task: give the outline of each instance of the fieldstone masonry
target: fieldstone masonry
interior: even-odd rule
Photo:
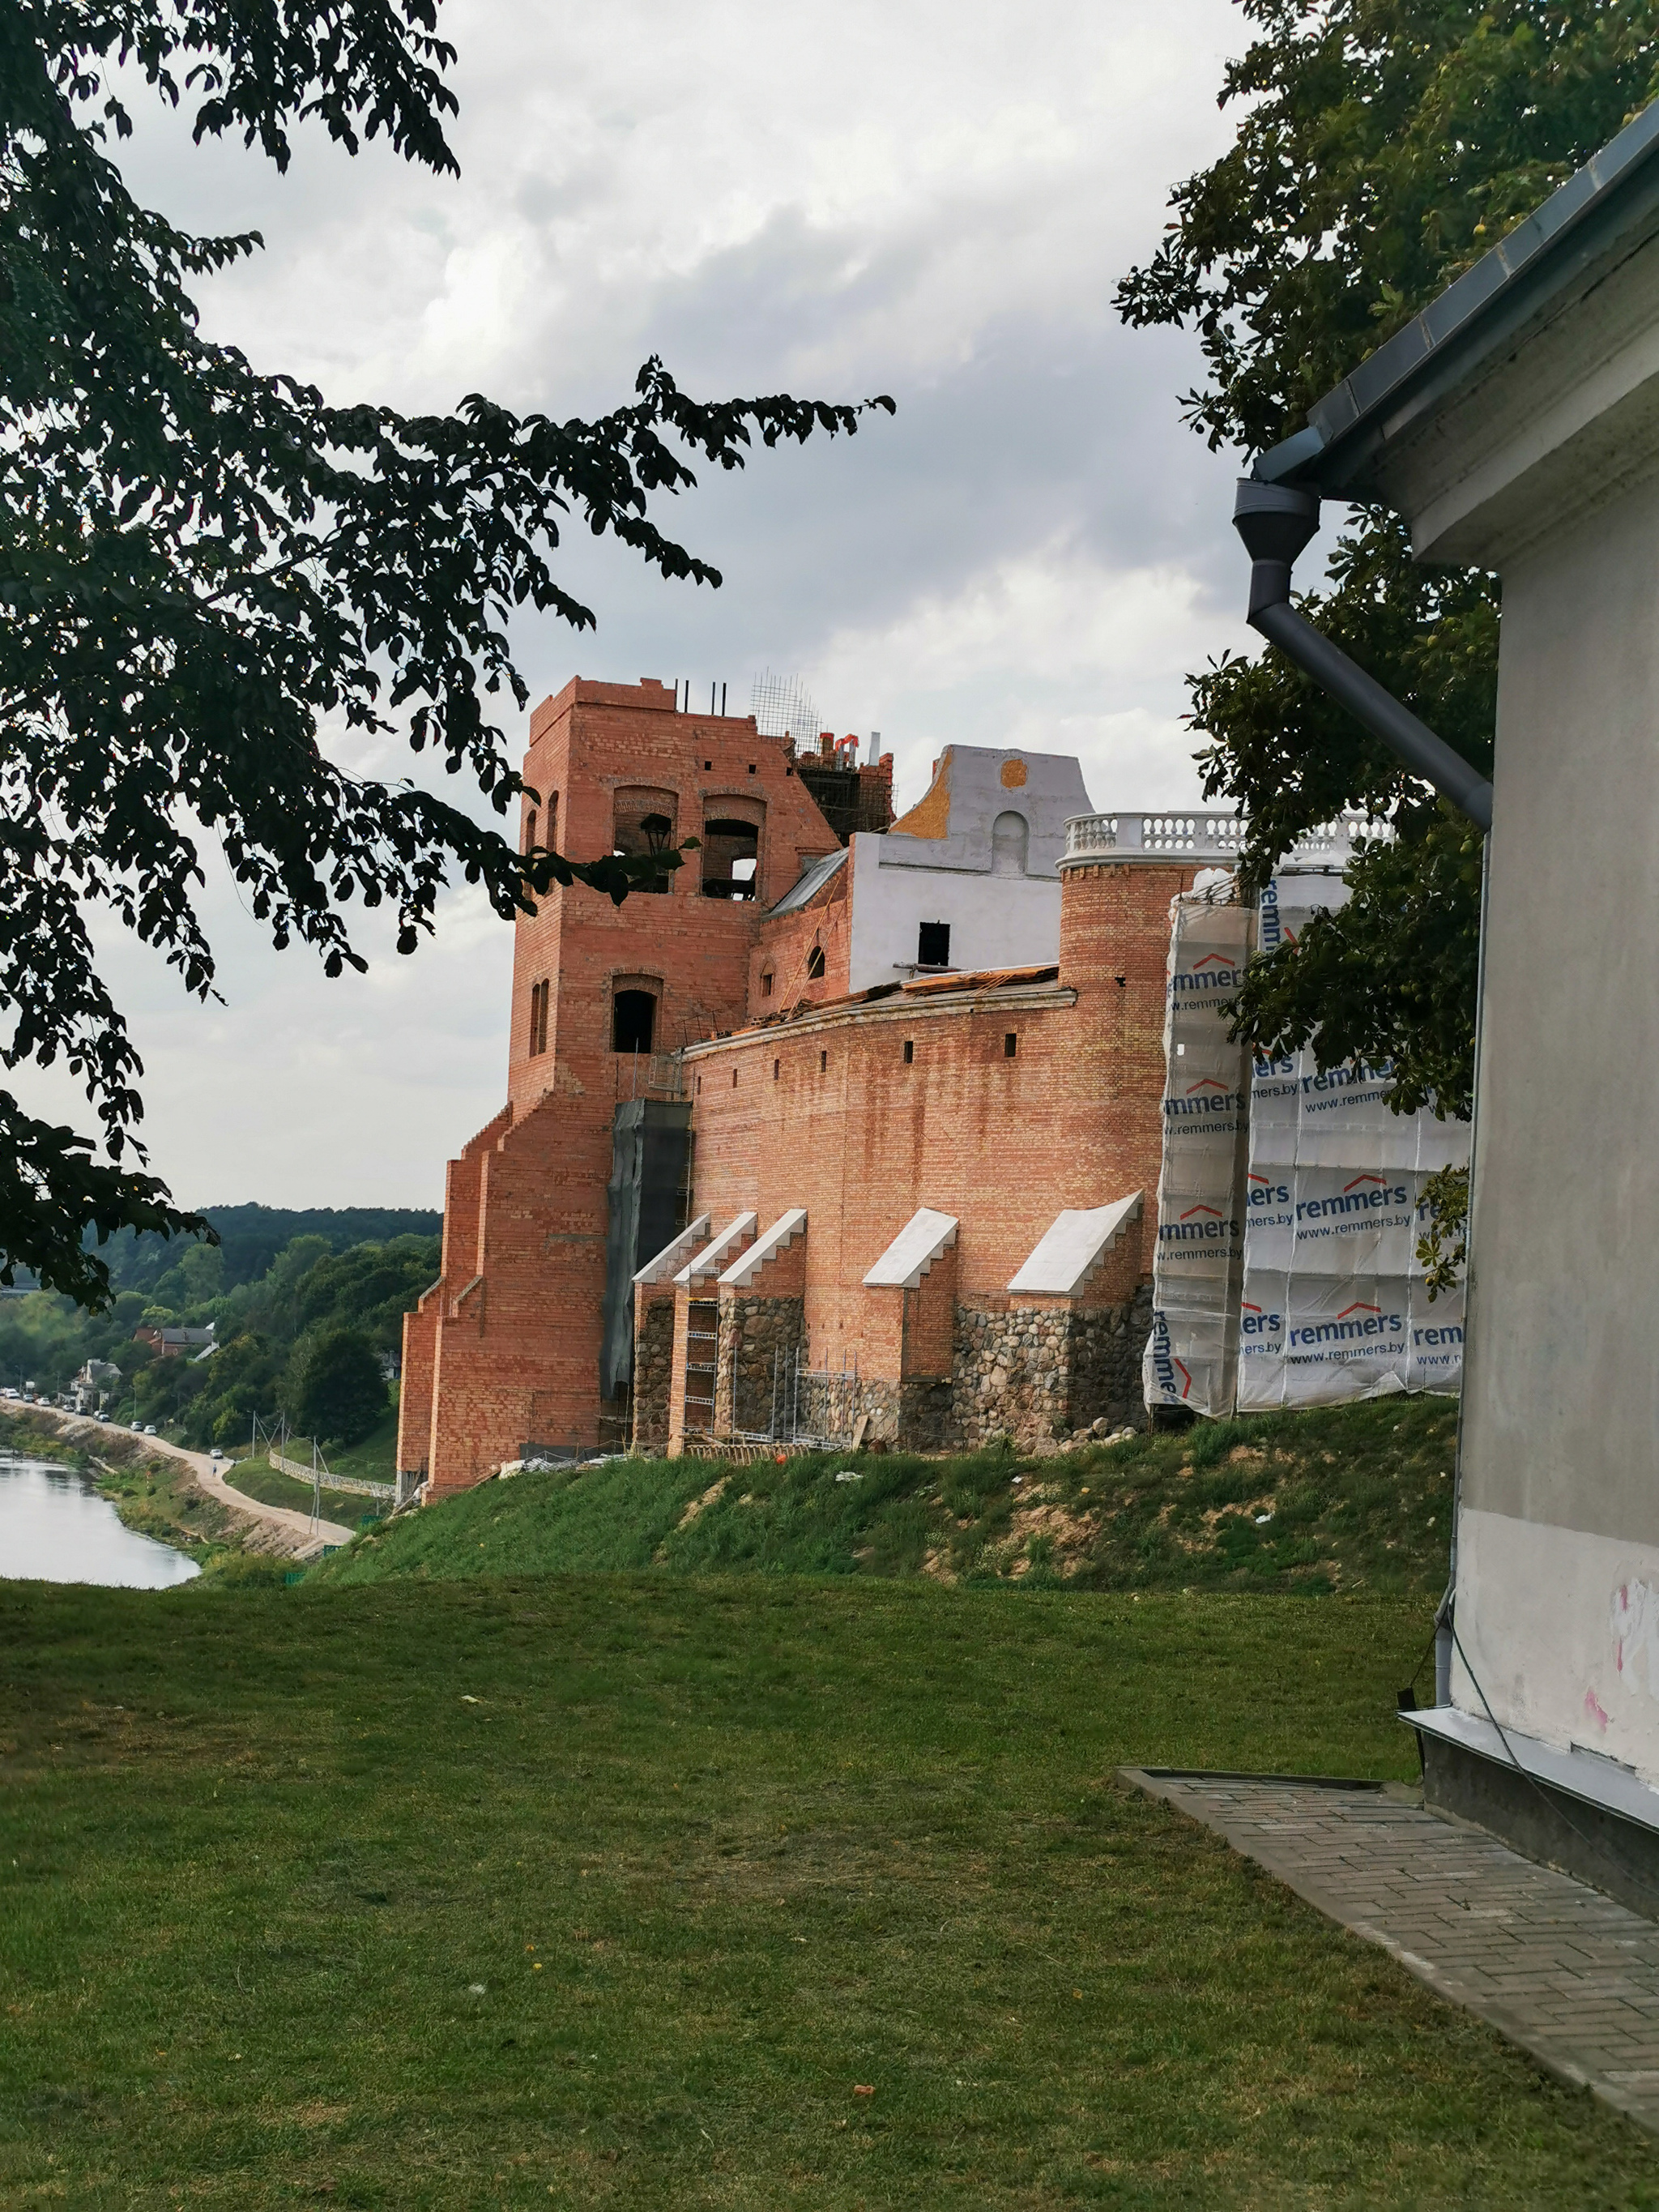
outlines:
[[[723,1288],[720,1297],[718,1365],[714,1425],[718,1436],[769,1433],[792,1376],[795,1353],[804,1334],[803,1301],[799,1296],[778,1297],[749,1296]]]
[[[1151,1323],[1151,1287],[1143,1285],[1126,1304],[1083,1310],[1067,1303],[1011,1302],[1006,1307],[959,1305],[948,1421],[949,1442],[972,1449],[1003,1434],[1024,1447],[1087,1425],[1101,1417],[1117,1424],[1144,1424],[1139,1364]]]
[[[647,1456],[665,1455],[668,1446],[675,1331],[675,1299],[671,1285],[654,1289],[642,1286],[636,1291],[633,1394],[633,1449]]]

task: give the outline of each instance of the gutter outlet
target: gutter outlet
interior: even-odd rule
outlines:
[[[1288,599],[1294,562],[1318,529],[1320,504],[1318,494],[1303,488],[1245,479],[1238,484],[1233,522],[1253,561],[1247,620],[1394,751],[1413,774],[1427,781],[1483,830],[1491,829],[1492,787],[1455,751],[1294,609]]]

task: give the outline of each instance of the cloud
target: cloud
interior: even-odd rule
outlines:
[[[1175,805],[1194,796],[1183,675],[1241,638],[1242,562],[1226,526],[1232,467],[1182,428],[1176,397],[1200,371],[1190,339],[1124,331],[1109,307],[1116,277],[1158,242],[1168,187],[1228,143],[1213,94],[1241,25],[1228,0],[1134,9],[1063,0],[1033,13],[963,0],[809,0],[786,10],[757,0],[626,0],[588,12],[447,0],[443,27],[459,49],[459,181],[411,170],[377,142],[351,162],[308,125],[286,178],[236,145],[191,146],[187,124],[139,100],[140,133],[121,155],[136,190],[193,228],[261,228],[266,250],[203,289],[205,328],[344,398],[447,407],[470,389],[562,417],[619,404],[650,352],[702,396],[787,390],[845,399],[890,392],[898,416],[867,417],[858,438],[757,453],[739,476],[716,473],[657,518],[724,571],[720,592],[665,583],[578,527],[562,554],[563,579],[599,616],[596,635],[522,623],[514,643],[537,697],[575,674],[726,681],[740,711],[755,669],[800,669],[837,729],[880,727],[912,792],[943,742],[1010,743],[1078,752],[1098,805]],[[446,902],[438,943],[404,963],[381,951],[370,979],[326,983],[303,951],[276,957],[224,890],[221,868],[209,898],[228,1006],[200,1009],[134,950],[109,956],[149,1066],[146,1089],[156,1163],[191,1200],[436,1202],[441,1160],[494,1111],[504,1088],[510,932],[461,893]],[[429,774],[385,744],[350,751],[366,771]]]

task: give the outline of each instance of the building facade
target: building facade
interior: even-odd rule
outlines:
[[[664,890],[613,906],[583,888],[554,892],[518,925],[507,1103],[448,1168],[442,1274],[406,1322],[398,1469],[437,1498],[516,1462],[623,1448],[682,1450],[710,1437],[848,1438],[939,1447],[1009,1433],[1033,1443],[1093,1419],[1136,1417],[1158,1164],[1170,902],[1214,855],[1165,817],[1092,815],[1075,761],[1007,749],[947,748],[923,801],[883,835],[854,829],[842,845],[806,786],[835,757],[804,757],[744,720],[680,714],[671,686],[576,684],[537,710],[527,763],[523,839],[580,857],[702,842]]]

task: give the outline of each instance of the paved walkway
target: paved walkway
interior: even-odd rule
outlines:
[[[1659,2134],[1659,1926],[1566,1875],[1540,1866],[1479,1831],[1428,1813],[1405,1788],[1124,1769],[1121,1778],[1213,1829],[1319,1909],[1388,1952],[1441,1995],[1483,2017],[1556,2075],[1589,2090],[1650,2131]]]
[[[159,1437],[141,1437],[145,1449],[182,1462],[191,1469],[197,1486],[223,1506],[264,1526],[275,1539],[268,1547],[302,1561],[319,1557],[324,1549],[349,1542],[354,1531],[326,1521],[313,1522],[307,1513],[258,1501],[228,1484],[209,1455],[191,1451]],[[125,1425],[109,1423],[90,1415],[64,1417],[64,1432],[70,1436],[81,1430],[131,1439],[133,1432]]]

